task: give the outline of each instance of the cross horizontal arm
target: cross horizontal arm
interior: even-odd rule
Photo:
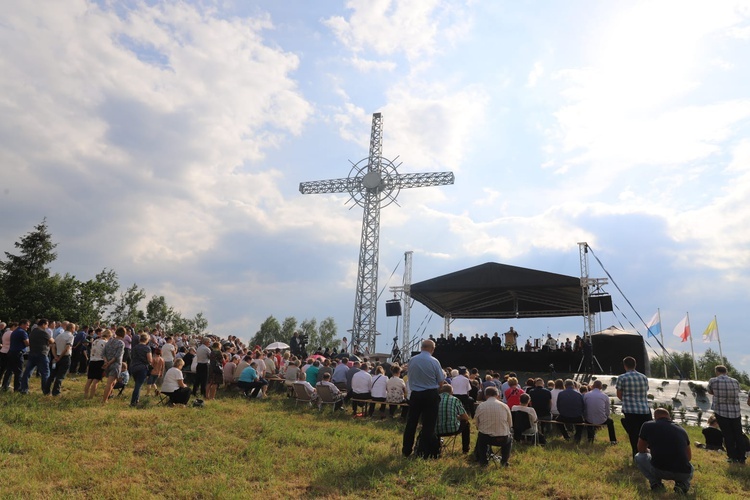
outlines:
[[[451,172],[434,172],[430,173],[419,173],[403,174],[399,175],[394,179],[396,186],[402,189],[431,186],[450,185],[454,184],[454,174]]]
[[[359,190],[362,178],[356,177],[354,178],[348,178],[314,181],[304,182],[300,183],[299,190],[302,194],[342,193],[349,192],[353,190]]]

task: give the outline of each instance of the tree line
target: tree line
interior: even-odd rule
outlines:
[[[288,344],[295,331],[303,335],[307,335],[309,339],[307,351],[312,352],[318,348],[339,348],[339,342],[336,323],[332,317],[327,317],[318,324],[315,318],[303,320],[300,324],[295,317],[286,317],[281,324],[274,316],[269,316],[262,324],[251,340],[251,346],[259,345],[263,347],[275,341],[281,341]]]
[[[726,358],[722,358],[719,353],[709,348],[703,355],[696,358],[696,364],[698,380],[708,380],[715,377],[715,366],[720,365],[726,366],[730,375],[738,380],[739,383],[746,387],[750,386],[750,378],[745,371],[739,372]],[[667,378],[680,378],[678,370],[682,372],[683,378],[692,379],[694,373],[693,364],[693,359],[690,353],[671,353],[666,360],[667,370]],[[663,355],[658,355],[650,359],[651,377],[662,377],[664,374],[665,359]]]
[[[0,261],[0,318],[5,321],[43,317],[55,320],[68,320],[80,325],[100,322],[120,325],[135,323],[140,326],[159,325],[167,331],[200,334],[208,328],[208,322],[201,311],[191,318],[185,317],[168,304],[164,296],[153,295],[143,310],[141,306],[146,297],[146,291],[135,283],[121,292],[117,273],[111,269],[104,268],[91,279],[82,280],[69,273],[62,274],[51,272],[50,265],[57,259],[56,246],[48,229],[46,218],[14,244],[17,253],[5,252],[5,259]]]

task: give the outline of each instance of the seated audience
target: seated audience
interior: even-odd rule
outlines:
[[[267,390],[268,382],[260,377],[256,369],[257,363],[256,361],[252,361],[241,373],[237,383],[238,387],[243,390],[243,394],[251,398],[261,397],[265,396]]]
[[[508,467],[512,444],[511,430],[512,426],[512,419],[511,412],[506,404],[497,399],[498,391],[490,386],[485,392],[486,400],[479,405],[475,413],[475,423],[479,432],[475,446],[474,455],[478,463],[482,466],[488,465],[488,446],[501,446],[501,465]]]
[[[298,373],[298,378],[293,385],[297,386],[302,386],[306,392],[310,397],[312,402],[316,404],[318,397],[317,392],[313,386],[307,381],[305,373],[301,369]]]
[[[191,395],[191,389],[185,384],[182,369],[184,363],[184,359],[176,358],[172,367],[164,374],[163,381],[161,388],[161,392],[168,395],[170,400],[170,404],[187,404]]]
[[[522,428],[518,426],[514,425],[514,438],[519,442],[522,438],[522,433],[528,429],[532,429],[534,434],[537,434],[537,438],[540,444],[545,444],[545,437],[540,431],[538,421],[538,416],[534,408],[530,405],[531,401],[531,398],[529,394],[521,394],[518,406],[515,404],[511,410],[512,414],[519,413],[524,413],[528,415],[528,423],[529,427]]]
[[[386,402],[390,403],[389,410],[390,416],[394,417],[398,406],[395,404],[407,402],[406,384],[403,379],[400,378],[401,372],[401,368],[395,364],[391,369],[392,376],[388,380],[386,387],[387,389]],[[401,406],[401,417],[405,420],[408,414],[408,406]]]
[[[613,421],[610,417],[610,400],[608,396],[601,391],[603,386],[601,380],[595,380],[592,385],[592,389],[583,395],[584,405],[584,415],[586,423],[598,425],[606,425],[608,430],[610,443],[613,445],[617,444],[615,429]],[[596,427],[587,426],[586,428],[589,444],[594,441]]]
[[[565,389],[557,396],[557,409],[559,414],[557,422],[575,424],[584,423],[584,405],[583,396],[574,387],[574,380],[568,379],[565,382]],[[583,431],[583,426],[576,424],[575,442],[580,443]],[[570,437],[564,425],[560,425],[559,428],[565,440],[569,440]]]
[[[323,374],[323,379],[315,387],[324,386],[328,387],[336,403],[334,406],[334,410],[343,409],[343,401],[344,397],[342,392],[331,382],[331,374],[327,372]]]
[[[517,378],[513,376],[508,379],[508,387],[504,393],[505,397],[505,401],[509,408],[511,409],[516,405],[520,403],[520,396],[525,393],[523,389],[519,387]]]
[[[387,395],[387,380],[383,366],[377,366],[375,369],[375,374],[372,378],[370,391],[372,400],[377,401],[381,401],[384,403],[380,405],[380,415],[381,419],[385,419],[385,403]],[[376,403],[370,403],[368,415],[371,416],[374,414]]]
[[[352,409],[354,414],[356,414],[358,405],[357,400],[367,400],[371,399],[372,376],[368,373],[368,366],[366,362],[362,365],[362,369],[358,371],[352,376],[351,385],[351,389]]]
[[[470,418],[464,407],[463,403],[459,399],[452,395],[453,387],[449,384],[444,384],[440,389],[440,402],[438,408],[438,417],[436,427],[436,433],[437,437],[454,435],[460,432],[462,437],[462,452],[465,454],[469,452],[470,446]]]

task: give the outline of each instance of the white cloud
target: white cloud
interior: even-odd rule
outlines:
[[[544,69],[541,62],[535,62],[534,66],[528,76],[526,86],[530,88],[535,87],[538,81],[544,74]]]
[[[366,59],[354,56],[350,60],[353,66],[361,72],[382,71],[393,72],[397,66],[395,62],[383,60],[379,61]]]
[[[405,0],[349,0],[345,6],[353,13],[347,18],[335,15],[323,21],[333,31],[340,41],[356,53],[371,50],[380,55],[403,53],[411,60],[434,53],[441,38],[449,41],[465,32],[469,25],[463,8],[465,2],[446,0],[423,0],[416,2]]]
[[[5,76],[0,83],[1,138],[0,155],[4,160],[24,159],[8,164],[12,175],[31,185],[46,182],[51,169],[67,172],[61,188],[81,190],[87,187],[111,192],[106,197],[123,196],[122,212],[104,208],[109,214],[106,224],[128,238],[111,252],[141,263],[145,260],[183,260],[210,249],[227,227],[226,207],[244,206],[241,212],[267,228],[280,226],[280,220],[268,221],[280,197],[276,185],[278,172],[252,172],[252,165],[291,134],[299,134],[312,110],[289,75],[299,66],[296,56],[265,45],[260,32],[272,26],[266,15],[255,19],[221,19],[211,10],[173,2],[137,6],[118,15],[114,10],[82,2],[49,4],[42,10],[28,3],[17,4],[0,32],[2,46],[15,48],[0,54],[0,68]]]

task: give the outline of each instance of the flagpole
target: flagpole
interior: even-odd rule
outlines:
[[[716,326],[717,339],[718,341],[721,360],[722,364],[726,364],[726,362],[723,356],[719,331],[718,327],[718,323],[715,314],[714,318],[714,322]]]
[[[661,343],[663,351],[664,376],[665,379],[668,379],[667,364],[668,359],[668,355],[665,346],[663,334],[663,328],[661,322],[660,312],[660,308],[657,308],[657,313],[659,325],[661,339]]]
[[[693,343],[692,331],[690,329],[689,315],[686,311],[686,327],[688,328],[690,340],[691,350],[694,368],[694,380],[698,380],[697,373],[697,367],[694,354]]]

